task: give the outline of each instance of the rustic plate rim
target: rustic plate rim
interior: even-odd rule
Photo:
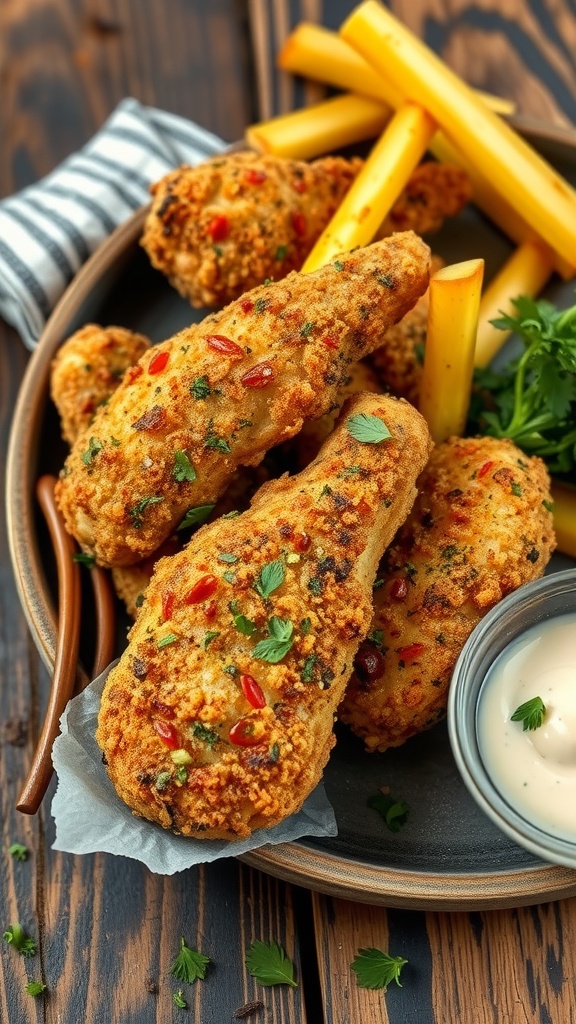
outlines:
[[[266,846],[239,857],[243,862],[294,884],[337,897],[392,907],[435,910],[469,910],[496,909],[529,905],[576,895],[576,870],[544,863],[503,872],[463,872],[451,874],[386,868],[312,847],[304,840],[276,846]],[[119,256],[139,238],[149,204],[138,209],[103,242],[82,267],[60,299],[47,322],[22,380],[10,434],[6,472],[7,494],[6,508],[9,549],[19,597],[33,640],[49,672],[53,667],[55,655],[55,610],[50,599],[35,543],[31,543],[33,511],[33,485],[36,463],[33,441],[44,408],[50,364],[69,320],[102,275],[112,267]],[[572,149],[576,161],[576,130],[520,116],[508,119],[522,134]]]

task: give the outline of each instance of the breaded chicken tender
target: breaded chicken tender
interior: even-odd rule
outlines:
[[[538,458],[528,458],[512,442],[487,437],[471,439],[452,438],[435,449],[419,481],[419,495],[409,517],[386,554],[379,575],[381,584],[374,594],[374,615],[368,640],[360,649],[339,715],[365,743],[368,751],[383,751],[434,725],[445,714],[450,678],[460,651],[473,628],[497,602],[526,582],[542,576],[555,546],[551,509],[550,482],[544,463]]]
[[[130,633],[128,648],[108,678],[102,697],[97,736],[109,774],[120,797],[138,814],[185,835],[200,838],[239,839],[262,827],[271,827],[299,809],[320,778],[334,740],[333,721],[358,645],[368,630],[372,614],[372,584],[381,553],[407,515],[416,494],[415,483],[432,447],[426,425],[419,413],[405,401],[365,394],[347,402],[338,425],[313,464],[295,478],[283,477],[261,487],[249,511],[232,520],[221,519],[201,529],[182,552],[158,563],[141,613]]]
[[[139,359],[150,346],[150,341],[142,335],[118,326],[103,327],[96,324],[87,324],[66,340],[58,351],[52,364],[50,385],[52,398],[60,414],[62,435],[71,446],[79,434],[89,426],[98,407],[105,403],[119,384],[124,372]]]
[[[427,290],[401,321],[389,330],[382,340],[382,344],[371,354],[368,360],[375,373],[381,388],[399,397],[403,397],[418,407],[426,340],[429,303],[429,290]],[[446,264],[441,257],[432,254],[430,274],[432,276]]]
[[[456,166],[428,161],[419,165],[410,178],[406,187],[395,204],[378,232],[378,237],[383,237],[396,231],[414,230],[419,236],[439,230],[446,218],[456,216],[460,211],[472,198],[472,185],[466,172]]]
[[[175,530],[190,508],[215,503],[239,465],[257,465],[268,449],[298,433],[305,419],[327,412],[348,375],[348,367],[372,350],[384,333],[407,312],[428,285],[429,248],[412,233],[404,233],[356,251],[310,275],[293,274],[281,282],[263,287],[159,345],[128,372],[107,405],[98,410],[90,431],[74,444],[55,492],[69,532],[103,565],[128,565],[147,557]]]
[[[362,164],[362,160],[328,156],[310,163],[245,152],[240,152],[212,159],[193,168],[184,166],[170,172],[152,187],[153,200],[141,240],[153,266],[163,272],[177,290],[195,306],[222,306],[269,278],[279,279],[300,268],[340,203]]]

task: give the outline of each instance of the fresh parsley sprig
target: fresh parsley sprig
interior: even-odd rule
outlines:
[[[400,975],[402,968],[409,962],[404,958],[391,956],[376,947],[360,948],[351,966],[356,975],[358,987],[370,989],[385,989],[394,981],[401,988]]]
[[[276,560],[263,565],[253,586],[263,599],[268,599],[273,591],[277,589],[284,581],[285,577],[285,566],[281,560]]]
[[[293,624],[290,620],[283,620],[274,615],[268,622],[269,637],[257,643],[252,652],[254,658],[275,664],[283,659],[294,643]]]
[[[247,971],[261,984],[265,986],[280,984],[286,984],[292,987],[298,986],[294,976],[294,965],[281,945],[271,941],[267,942],[256,939],[248,948],[245,960]]]
[[[536,696],[518,706],[511,716],[511,722],[523,722],[523,731],[532,731],[542,726],[544,720],[546,709],[545,704],[539,696]]]
[[[210,958],[197,951],[193,950],[186,944],[185,939],[181,936],[180,950],[173,962],[170,968],[170,974],[178,980],[191,984],[197,979],[204,980],[207,967],[210,962]]]

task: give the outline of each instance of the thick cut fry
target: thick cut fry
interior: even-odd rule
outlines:
[[[491,112],[466,84],[425,45],[376,0],[365,0],[342,26],[341,34],[408,98],[422,105],[470,161],[474,161],[482,173],[491,180],[494,186],[526,220],[536,233],[569,262],[573,260],[576,234],[576,196],[566,181],[500,118]]]
[[[428,424],[434,441],[438,444],[451,436],[461,436],[465,427],[473,373],[473,361],[484,266],[484,261],[479,259],[449,266],[438,271],[430,281],[427,337],[419,407]]]
[[[503,314],[516,315],[512,300],[521,296],[537,297],[547,282],[553,271],[555,254],[545,243],[535,239],[526,242],[519,246],[490,283],[481,299],[478,320],[478,330],[474,358],[474,366],[485,368],[510,336],[510,332],[498,329],[490,322]]]
[[[554,527],[556,535],[558,550],[564,554],[576,558],[576,489],[553,480],[552,489]]]
[[[334,32],[315,24],[303,22],[299,24],[286,41],[278,57],[278,66],[284,70],[341,88],[379,99],[396,108],[401,104],[402,98],[394,88],[365,60],[347,43]],[[478,91],[477,93],[491,110],[502,115],[512,115],[516,108],[512,101]]]
[[[392,111],[376,100],[367,97],[348,94],[247,127],[245,134],[246,143],[259,152],[281,157],[307,160],[323,154],[337,151],[342,148],[378,136],[390,119]]]
[[[321,776],[334,740],[333,723],[358,646],[367,632],[372,614],[372,584],[381,553],[409,512],[416,495],[415,480],[429,457],[430,441],[426,425],[412,406],[389,397],[364,394],[346,403],[339,424],[312,465],[299,476],[272,481],[259,491],[249,511],[231,521],[222,519],[200,530],[181,553],[161,560],[146,591],[146,602],[130,634],[129,646],[106,681],[96,734],[117,792],[137,814],[182,833],[199,838],[240,839],[259,827],[271,827],[299,808]],[[361,440],[368,424],[371,440]]]
[[[371,241],[426,150],[434,129],[434,121],[416,104],[406,104],[394,116],[371,152],[366,162],[337,211],[306,260],[301,272],[309,273],[325,265],[334,257]]]

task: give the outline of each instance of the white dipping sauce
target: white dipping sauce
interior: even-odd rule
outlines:
[[[477,716],[478,743],[486,769],[496,787],[517,812],[543,830],[572,841],[576,841],[576,615],[565,615],[554,618],[529,629],[508,646],[497,659],[488,674],[481,692]],[[539,695],[546,709],[542,726],[534,730],[524,731],[522,722],[511,722],[511,716],[520,705]]]

